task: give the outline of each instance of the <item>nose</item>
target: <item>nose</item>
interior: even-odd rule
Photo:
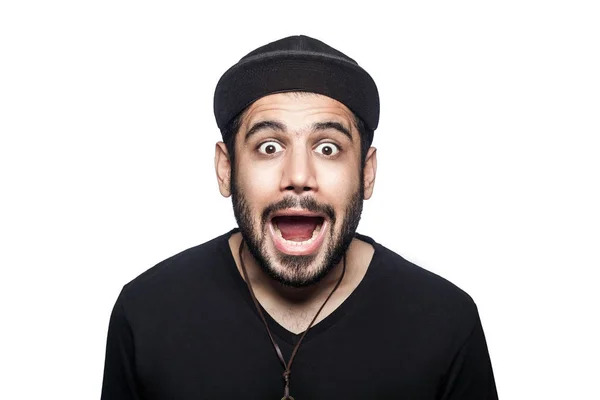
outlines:
[[[299,147],[294,149],[286,155],[282,176],[281,185],[281,189],[287,191],[292,191],[297,194],[301,194],[308,191],[317,191],[317,184],[316,173],[313,161],[312,161],[309,149]]]

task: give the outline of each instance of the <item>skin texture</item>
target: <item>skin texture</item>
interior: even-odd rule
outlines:
[[[269,304],[275,314],[275,308],[290,315],[310,314],[316,303],[325,298],[341,274],[341,255],[347,250],[347,271],[337,299],[331,298],[332,307],[340,304],[362,279],[373,252],[372,246],[352,238],[362,209],[362,200],[371,198],[376,172],[376,151],[373,147],[369,149],[361,175],[360,140],[351,111],[340,102],[322,95],[294,93],[281,93],[263,97],[251,105],[242,118],[242,124],[235,141],[235,177],[232,178],[232,170],[225,144],[220,142],[216,144],[215,165],[220,193],[226,197],[234,194],[234,210],[247,243],[255,240],[253,252],[245,246],[243,258],[258,298],[269,312]],[[325,233],[323,244],[315,254],[308,257],[288,256],[276,249],[267,228],[271,209],[276,208],[328,211],[329,228]],[[231,237],[230,244],[238,266],[237,251],[242,236],[238,234]],[[247,135],[260,122],[263,127]],[[303,329],[300,320],[295,330]],[[331,254],[336,247],[339,254]]]

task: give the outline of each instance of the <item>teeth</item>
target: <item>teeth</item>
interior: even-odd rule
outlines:
[[[322,225],[323,224],[318,224],[314,230],[313,230],[311,238],[305,241],[298,242],[296,241],[288,240],[284,238],[283,238],[282,234],[277,225],[278,224],[273,224],[274,229],[276,233],[282,241],[288,245],[295,246],[303,246],[311,244],[315,239],[318,235],[321,229]]]

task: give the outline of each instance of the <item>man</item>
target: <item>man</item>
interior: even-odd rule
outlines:
[[[102,400],[148,399],[332,399],[497,399],[493,374],[477,309],[471,298],[449,282],[409,262],[368,237],[356,233],[364,199],[369,199],[373,192],[377,166],[376,149],[370,146],[379,118],[379,96],[374,80],[355,61],[324,43],[305,36],[294,36],[270,43],[248,54],[222,76],[215,91],[215,115],[224,140],[216,144],[215,165],[220,194],[232,197],[234,213],[239,227],[209,242],[187,250],[156,265],[124,287],[114,307],[109,326]]]

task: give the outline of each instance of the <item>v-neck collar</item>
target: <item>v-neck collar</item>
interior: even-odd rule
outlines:
[[[366,272],[362,279],[357,286],[347,298],[330,314],[318,323],[311,327],[303,341],[305,344],[322,334],[338,323],[341,319],[351,311],[357,301],[359,301],[362,293],[373,279],[374,274],[373,270],[376,268],[380,261],[381,252],[377,243],[370,237],[356,233],[355,237],[372,245],[374,249],[374,253]],[[260,325],[264,330],[264,324],[260,321],[260,317],[250,294],[248,286],[240,274],[229,245],[229,238],[235,233],[239,232],[239,228],[234,228],[226,234],[222,236],[223,240],[222,245],[227,258],[227,269],[229,270],[241,296],[257,319]],[[260,305],[262,311],[272,333],[290,345],[295,345],[301,337],[302,333],[296,334],[288,330],[282,326]]]

